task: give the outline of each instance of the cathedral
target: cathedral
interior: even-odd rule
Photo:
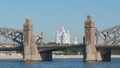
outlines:
[[[59,44],[70,44],[70,35],[69,31],[65,31],[64,26],[62,26],[61,31],[57,31],[56,34],[56,43]]]

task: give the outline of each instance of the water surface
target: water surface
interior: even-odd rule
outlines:
[[[110,62],[95,62],[87,63],[83,62],[82,58],[73,58],[67,59],[61,58],[63,59],[53,59],[53,60],[51,63],[50,61],[48,62],[49,61],[43,62],[25,62],[21,60],[16,59],[18,60],[13,59],[15,60],[8,60],[10,59],[5,60],[1,59],[3,60],[0,60],[0,68],[120,68],[120,58],[112,58],[112,61]]]

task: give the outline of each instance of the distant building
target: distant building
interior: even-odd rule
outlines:
[[[70,35],[69,31],[65,31],[64,26],[62,26],[61,31],[57,31],[56,34],[56,43],[59,44],[70,44]]]
[[[78,44],[77,39],[77,38],[76,36],[73,40],[73,44]]]

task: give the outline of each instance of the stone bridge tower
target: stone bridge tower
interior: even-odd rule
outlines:
[[[84,57],[84,61],[93,61],[97,60],[96,55],[96,49],[95,42],[96,44],[95,37],[95,27],[94,22],[92,18],[92,15],[90,14],[88,15],[87,16],[87,20],[85,22],[85,44],[84,42],[85,46],[85,50]]]
[[[95,29],[96,29],[95,26],[94,22],[92,18],[92,16],[90,13],[87,17],[87,20],[85,22],[85,35],[84,42],[85,46],[84,50],[85,48],[84,53],[84,61],[110,61],[111,59],[111,50],[109,49],[96,49],[97,42],[96,44],[97,40],[96,42]]]
[[[24,53],[23,58],[25,61],[28,60],[38,60],[36,61],[41,60],[40,54],[38,53],[37,46],[36,47],[33,33],[33,26],[31,22],[31,19],[29,18],[27,18],[25,23],[24,26],[24,30],[23,28],[24,34],[24,42],[23,40],[24,46]]]

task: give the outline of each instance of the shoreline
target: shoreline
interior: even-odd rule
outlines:
[[[52,58],[83,58],[83,55],[53,55]],[[23,56],[21,55],[0,55],[0,59],[23,59]],[[111,55],[111,58],[120,58],[120,55]]]
[[[83,58],[83,55],[54,55],[51,57],[56,58]]]
[[[53,58],[83,58],[83,55],[53,55]],[[111,55],[111,58],[120,58],[120,55]]]

